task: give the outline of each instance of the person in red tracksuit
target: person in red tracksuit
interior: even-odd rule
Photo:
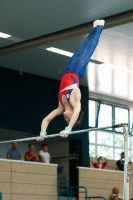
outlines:
[[[102,157],[103,156],[100,156],[97,158],[97,162],[91,161],[94,167],[99,169],[103,169],[107,166],[108,160],[107,159]]]
[[[29,151],[26,152],[24,156],[25,160],[25,161],[38,162],[39,162],[39,159],[37,153],[34,152],[34,145],[30,143],[28,146],[29,147]]]

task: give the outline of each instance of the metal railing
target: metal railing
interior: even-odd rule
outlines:
[[[63,178],[58,178],[58,185],[57,183],[58,191],[58,200],[60,200],[61,192],[60,193],[61,189],[60,187],[61,185],[61,181],[65,181],[66,185],[67,193],[67,200],[69,200],[69,191],[70,187],[69,183],[69,179],[65,177],[61,177]]]
[[[106,200],[106,198],[102,196],[88,196],[87,199],[93,199],[96,198],[94,199],[98,198],[101,199]]]
[[[0,192],[0,200],[2,200],[2,192]]]
[[[97,199],[101,199],[105,200],[107,199],[103,196],[88,196],[88,192],[86,187],[82,186],[76,186],[70,187],[69,183],[69,179],[65,177],[61,177],[63,178],[58,178],[58,200],[60,200],[60,196],[61,194],[60,190],[61,180],[65,180],[67,191],[67,200],[72,200],[73,194],[85,193],[83,194],[85,194],[85,198],[84,196],[85,200],[95,199],[93,198]],[[79,191],[79,189],[84,189],[84,191]],[[75,192],[74,189],[77,189]]]
[[[70,192],[71,196],[70,197],[71,199],[69,200],[72,200],[72,194],[76,193],[80,194],[78,193],[85,193],[85,198],[84,196],[85,200],[86,200],[90,199],[88,200],[92,199],[96,198],[94,199],[98,198],[96,199],[101,199],[106,200],[106,198],[102,196],[88,196],[88,192],[86,187],[82,186],[76,186],[74,187],[70,187]],[[83,188],[85,190],[83,191],[79,191],[80,188]],[[73,191],[73,189],[78,189],[78,191]]]
[[[85,199],[87,199],[87,196],[88,192],[86,187],[82,186],[72,186],[74,187],[70,187],[70,200],[72,200],[73,194],[75,194],[84,193],[85,195]],[[79,191],[80,188],[83,188],[85,190],[83,191]],[[79,189],[77,191],[73,191],[73,189]]]

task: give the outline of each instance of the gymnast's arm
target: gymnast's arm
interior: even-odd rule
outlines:
[[[79,116],[79,115],[81,108],[81,104],[80,99],[78,102],[77,100],[73,106],[74,110],[74,111],[69,123],[68,127],[70,127],[72,129],[76,122]]]
[[[81,98],[81,94],[79,89],[78,88],[74,90],[73,93],[72,102],[73,110],[73,114],[70,120],[68,127],[72,129],[76,122],[79,116],[79,114],[81,110],[81,101],[80,103]]]
[[[74,111],[72,116],[68,125],[69,126],[65,128],[69,128],[72,129],[76,122],[79,116],[80,110],[81,110],[81,106],[80,99],[78,102],[77,100],[73,106],[74,110]],[[61,137],[66,137],[66,131],[70,132],[68,131],[70,130],[66,130],[66,129],[60,132],[60,134]]]
[[[63,113],[64,112],[64,108],[59,104],[58,108],[54,110],[48,115],[43,119],[41,126],[41,130],[46,131],[46,130],[48,126],[50,121],[52,120],[57,116]]]

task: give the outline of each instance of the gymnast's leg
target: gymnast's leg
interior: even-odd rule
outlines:
[[[104,26],[104,20],[97,20],[94,22],[95,28],[94,26],[91,32],[87,37],[83,43],[82,44],[76,51],[72,57],[68,62],[64,70],[64,74],[68,72],[72,72],[78,74],[81,79],[84,74],[88,63],[94,51],[98,44],[100,37],[101,34]],[[96,24],[97,22],[97,26]]]

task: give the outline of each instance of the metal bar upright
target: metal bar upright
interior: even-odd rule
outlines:
[[[128,124],[124,123],[126,124],[123,124],[123,128],[124,142],[124,148],[125,156],[124,171],[124,198],[125,200],[129,200],[129,172],[128,157],[128,135],[129,137],[128,130]]]

